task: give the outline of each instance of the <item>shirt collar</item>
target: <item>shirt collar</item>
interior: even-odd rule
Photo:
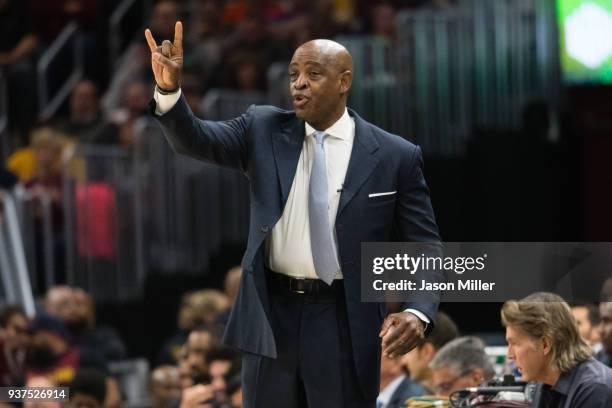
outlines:
[[[552,388],[552,390],[565,395],[569,395],[570,388],[578,371],[580,367],[583,363],[579,363],[567,372],[561,374],[559,378],[555,384]]]
[[[354,133],[352,131],[353,121],[348,112],[346,106],[343,115],[330,127],[324,131],[327,135],[335,137],[344,140],[349,141],[353,139]],[[312,135],[316,130],[310,124],[305,123],[306,136]]]

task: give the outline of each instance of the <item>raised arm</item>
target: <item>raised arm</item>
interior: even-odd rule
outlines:
[[[174,43],[165,39],[159,47],[149,28],[145,30],[145,36],[151,52],[151,63],[154,76],[157,85],[154,98],[156,103],[153,109],[156,118],[163,127],[166,138],[176,152],[242,171],[246,171],[247,163],[247,135],[254,108],[249,109],[247,113],[235,119],[219,122],[201,120],[194,115],[181,94],[180,88],[183,62],[183,26],[179,20],[175,25]]]
[[[153,74],[158,87],[163,92],[168,93],[177,92],[180,86],[183,63],[183,27],[181,22],[177,21],[175,25],[175,34],[173,43],[165,39],[159,47],[148,27],[145,31],[145,36],[151,52],[151,61]]]

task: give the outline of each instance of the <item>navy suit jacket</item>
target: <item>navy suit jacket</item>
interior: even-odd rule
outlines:
[[[250,181],[250,221],[247,248],[242,261],[243,272],[238,295],[230,316],[224,337],[225,342],[244,351],[273,358],[277,356],[275,337],[269,321],[269,299],[266,287],[264,241],[281,216],[292,185],[305,134],[305,124],[293,112],[267,106],[251,106],[246,113],[234,119],[218,122],[199,120],[193,114],[182,96],[170,111],[156,118],[161,124],[167,139],[175,152],[241,171]],[[340,264],[342,270],[355,367],[364,395],[375,397],[378,393],[380,362],[380,341],[378,334],[386,312],[384,304],[360,302],[360,264],[361,242],[406,241],[439,242],[439,235],[422,170],[421,150],[403,138],[390,134],[361,119],[355,112],[348,110],[355,122],[355,137],[335,222]],[[432,322],[438,307],[439,295],[432,293],[404,305],[422,311]],[[369,198],[370,193],[397,191],[395,195]],[[440,280],[435,275],[428,278]]]

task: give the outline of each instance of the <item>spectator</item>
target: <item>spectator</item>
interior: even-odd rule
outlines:
[[[152,408],[167,408],[176,406],[181,397],[181,388],[178,368],[175,366],[163,365],[158,367],[151,373],[150,382],[151,390]]]
[[[127,354],[126,347],[116,331],[109,327],[96,327],[95,306],[90,295],[82,289],[63,285],[59,285],[51,288],[47,293],[44,304],[46,313],[61,319],[67,328],[74,345],[86,350],[94,350],[106,360],[111,360],[125,358]]]
[[[402,362],[405,366],[409,374],[411,380],[426,388],[428,393],[433,393],[433,386],[432,371],[429,365],[438,351],[446,344],[460,335],[457,326],[446,313],[439,311],[435,318],[435,323],[432,331],[428,337],[418,346],[402,357]]]
[[[68,384],[74,377],[78,369],[90,367],[105,369],[105,361],[93,351],[85,351],[70,345],[68,338],[69,334],[64,323],[56,317],[45,315],[38,315],[31,324],[32,340],[27,352],[26,365],[26,378],[38,376],[45,376],[58,385]]]
[[[126,84],[124,89],[121,92],[121,103],[111,111],[106,113],[110,116],[110,122],[98,127],[96,131],[92,134],[90,142],[95,143],[120,145],[126,148],[130,148],[134,145],[136,136],[135,131],[135,126],[138,119],[146,115],[148,110],[148,103],[151,98],[151,87],[147,84],[139,80],[137,80]]]
[[[109,141],[104,139],[105,134],[104,129],[106,125],[103,119],[99,104],[98,88],[94,82],[88,79],[84,79],[77,83],[71,94],[69,101],[69,114],[67,118],[58,121],[56,125],[57,129],[66,134],[73,136],[81,143],[109,143]]]
[[[100,408],[104,407],[107,394],[107,381],[105,375],[101,372],[94,370],[79,370],[70,384],[70,396],[68,404],[68,408]]]
[[[67,324],[75,344],[83,348],[96,350],[107,360],[116,360],[125,358],[127,355],[126,347],[119,335],[113,328],[107,326],[97,327],[96,325],[95,306],[92,297],[86,292],[79,288],[74,288],[72,292],[73,300],[75,311],[68,320]]]
[[[33,176],[25,185],[30,192],[35,195],[48,194],[59,217],[61,213],[62,192],[62,179],[61,164],[62,152],[66,142],[64,138],[54,129],[50,127],[43,127],[33,132],[31,145],[34,153],[35,163],[35,168]],[[56,225],[61,223],[56,220]]]
[[[37,114],[35,78],[36,78],[34,63],[31,59],[34,55],[38,47],[38,38],[33,32],[26,2],[19,0],[0,0],[0,70],[4,71],[7,78],[8,90],[8,99],[12,102],[8,104],[10,121],[15,124],[14,128],[19,134],[22,146],[27,144],[27,136],[29,129]]]
[[[209,351],[207,356],[209,372],[211,380],[211,385],[216,403],[226,403],[230,400],[227,391],[227,381],[240,371],[240,356],[235,350],[224,346],[217,346]]]
[[[12,305],[4,308],[0,314],[0,350],[2,351],[0,355],[0,385],[5,387],[22,385],[24,381],[24,369],[27,346],[29,341],[28,330],[29,320],[21,306],[17,305]]]
[[[129,84],[125,89],[122,112],[121,111],[118,126],[118,142],[122,147],[131,148],[135,142],[135,126],[138,119],[146,115],[148,111],[148,104],[152,97],[151,86],[141,81],[137,81]]]
[[[186,341],[190,331],[201,326],[210,326],[217,322],[222,315],[229,307],[229,302],[224,294],[218,290],[208,289],[189,293],[184,296],[179,312],[178,321],[178,331],[167,341],[162,349],[160,359],[162,363],[168,363],[173,364],[179,360],[179,354],[183,345]]]
[[[571,306],[571,311],[578,326],[579,333],[586,342],[593,347],[594,351],[597,352],[601,350],[601,343],[599,325],[600,321],[598,309],[596,305],[588,303],[576,303]]]
[[[215,340],[211,332],[204,329],[198,329],[191,331],[185,344],[185,357],[193,374],[203,374],[208,372],[207,358],[207,354]]]
[[[192,293],[190,296],[190,303],[194,306],[195,310],[198,314],[197,319],[201,319],[203,325],[211,325],[217,322],[220,315],[229,309],[230,305],[227,296],[221,291],[213,289],[205,289]]]
[[[557,295],[550,293],[536,293],[518,301],[509,301],[504,304],[501,313],[502,322],[506,329],[506,336],[508,343],[508,358],[514,361],[524,380],[538,382],[532,407],[594,408],[612,407],[612,370],[592,357],[592,350],[580,335],[568,305]]]
[[[599,306],[600,322],[600,328],[602,348],[596,355],[597,360],[612,368],[612,297],[610,300],[601,302]]]
[[[399,359],[391,359],[383,354],[381,358],[380,394],[377,399],[377,408],[398,408],[405,407],[405,401],[411,397],[416,396],[420,396],[426,394],[426,390],[420,385],[414,382],[407,376]]]
[[[44,311],[50,316],[56,317],[64,322],[69,321],[73,317],[75,309],[74,304],[74,299],[71,287],[66,285],[58,285],[52,287],[48,290],[44,300]]]
[[[436,394],[442,396],[449,396],[454,392],[469,387],[476,387],[493,378],[495,373],[492,365],[485,351],[485,344],[477,337],[468,336],[457,338],[449,342],[441,348],[432,360],[430,366],[432,373],[432,382],[433,388]]]

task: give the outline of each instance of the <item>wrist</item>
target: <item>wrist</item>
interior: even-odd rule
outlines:
[[[175,94],[179,89],[180,87],[175,88],[177,89],[172,90],[168,90],[163,88],[158,85],[156,85],[157,90],[160,94],[165,95]]]

